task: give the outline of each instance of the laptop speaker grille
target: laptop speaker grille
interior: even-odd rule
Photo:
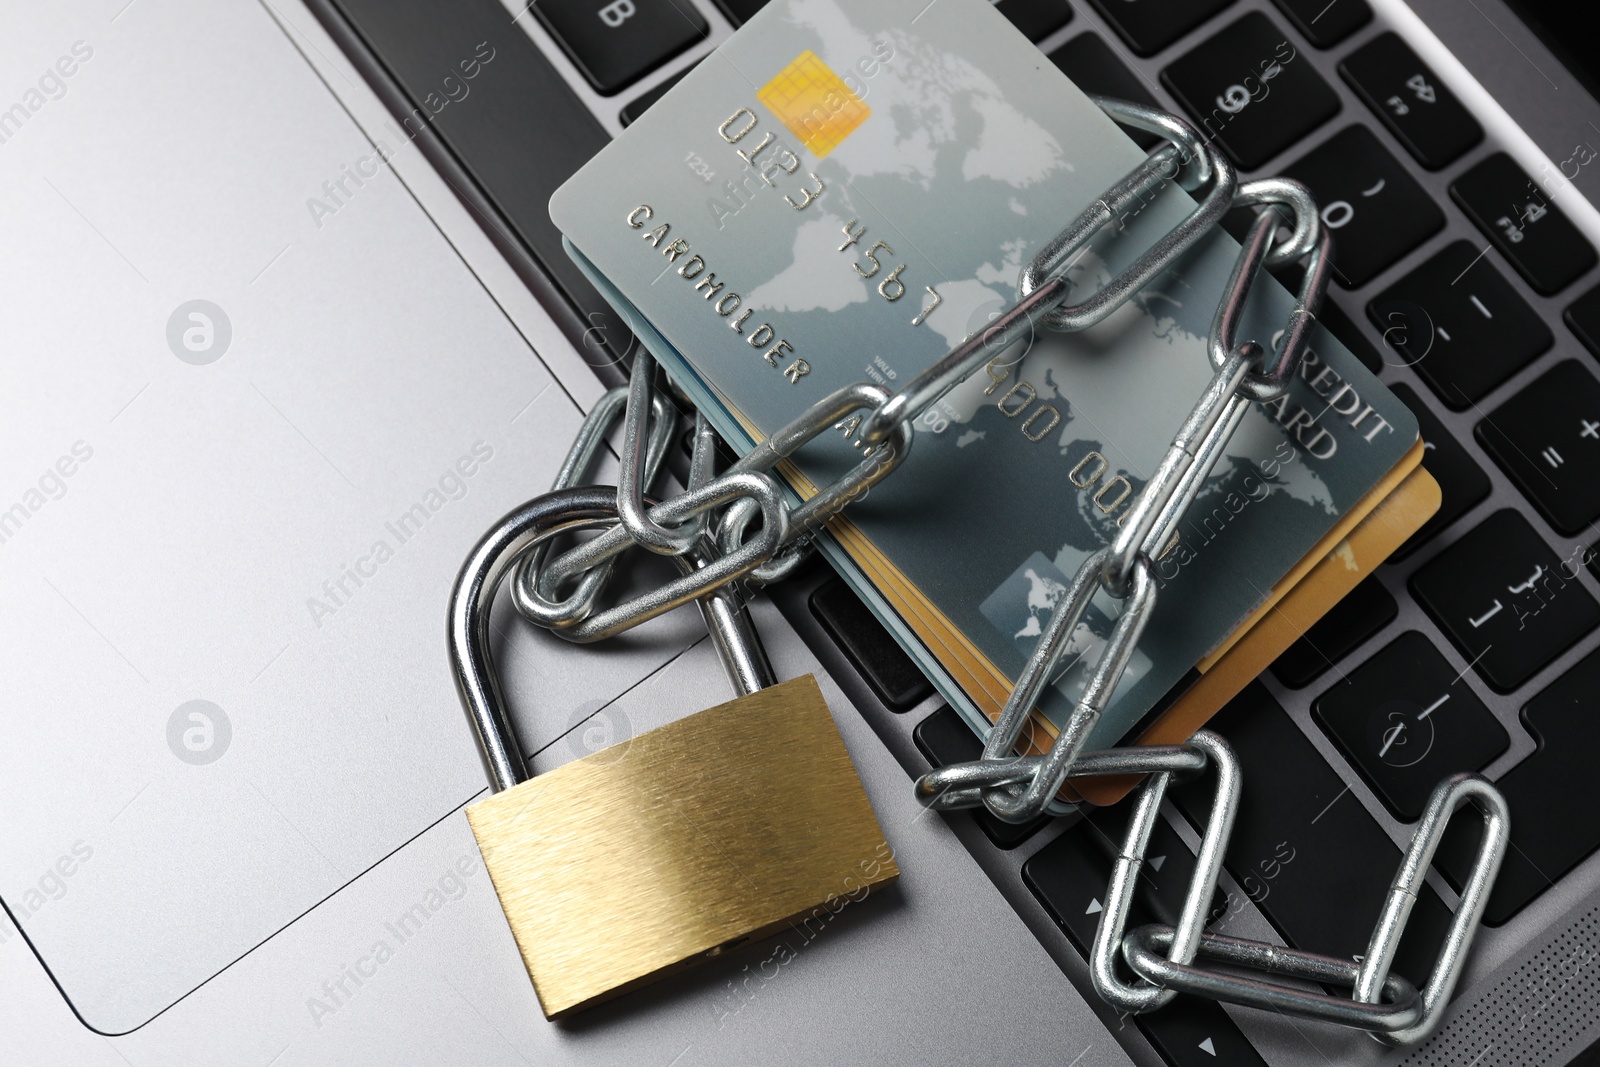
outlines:
[[[1600,1033],[1600,906],[1586,912],[1540,950],[1493,985],[1481,991],[1470,1005],[1459,1005],[1446,1024],[1432,1039],[1401,1062],[1403,1067],[1550,1067],[1566,1063]]]

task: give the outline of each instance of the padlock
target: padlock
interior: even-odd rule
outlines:
[[[478,731],[495,790],[465,812],[546,1017],[560,1018],[816,915],[821,919],[899,877],[896,863],[813,676],[777,683],[742,605],[720,591],[699,601],[722,661],[743,695],[533,778],[515,738],[490,658],[488,615],[500,579],[525,549],[563,533],[616,522],[615,489],[590,487],[547,493],[507,515],[472,551],[451,595],[449,650],[461,699]]]

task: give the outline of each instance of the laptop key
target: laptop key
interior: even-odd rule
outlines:
[[[1450,244],[1371,301],[1367,310],[1389,350],[1385,360],[1412,367],[1449,408],[1464,411],[1555,342],[1550,329],[1476,246],[1464,240]]]
[[[1489,685],[1502,694],[1515,690],[1600,623],[1600,606],[1576,579],[1577,562],[1560,560],[1519,512],[1507,508],[1494,513],[1414,574],[1410,583],[1413,595]]]
[[[1463,174],[1450,187],[1451,196],[1536,292],[1542,295],[1554,295],[1592,267],[1596,261],[1595,250],[1559,208],[1552,204],[1508,154],[1496,152]]]
[[[1460,102],[1399,36],[1391,32],[1378,36],[1345,58],[1339,65],[1340,74],[1420,164],[1431,171],[1449,165],[1482,140],[1483,129]]]
[[[617,0],[611,3],[572,3],[567,0],[539,0],[531,6],[534,13],[596,90],[607,95],[618,91],[709,35],[707,23],[687,0]]]
[[[1277,6],[1312,44],[1322,49],[1331,48],[1371,21],[1372,11],[1365,0],[1274,0]]]
[[[1333,270],[1339,282],[1348,288],[1358,288],[1445,226],[1445,214],[1369,129],[1363,126],[1351,126],[1285,169],[1285,176],[1304,182],[1314,193],[1333,241]]]
[[[1329,121],[1340,109],[1339,97],[1307,61],[1301,61],[1283,33],[1264,14],[1250,13],[1238,19],[1166,67],[1160,76],[1207,138],[1214,138],[1233,161],[1245,170],[1257,168],[1307,134]],[[1144,4],[1123,5],[1138,8]]]
[[[1245,791],[1225,858],[1226,869],[1291,946],[1347,958],[1365,952],[1402,852],[1262,684],[1254,681],[1213,719],[1208,728],[1226,738],[1239,755]],[[1451,916],[1431,887],[1420,895],[1396,961],[1396,971],[1415,982],[1425,981]],[[1194,825],[1204,825],[1209,813],[1214,775],[1207,774],[1193,784],[1175,787],[1169,795]],[[1215,932],[1230,933],[1227,919],[1213,926]]]
[[[997,0],[996,9],[1005,16],[1032,41],[1039,42],[1069,22],[1073,13],[1066,0]]]
[[[1424,634],[1411,630],[1393,640],[1318,698],[1313,707],[1313,716],[1393,814],[1406,823],[1419,819],[1436,784],[1455,772],[1481,770],[1507,749],[1510,735]]]
[[[913,740],[933,767],[976,760],[982,756],[982,742],[956,711],[946,705],[922,721],[913,731]],[[998,847],[1004,849],[1014,848],[1038,831],[1050,819],[1044,818],[1020,825],[1002,821],[985,809],[975,809],[972,814],[987,837]],[[959,817],[960,813],[951,813],[949,817]]]
[[[1360,583],[1278,657],[1270,669],[1284,685],[1298,689],[1309,684],[1394,619],[1398,610],[1396,601],[1376,578],[1369,576]]]
[[[1593,355],[1600,357],[1600,287],[1596,287],[1583,295],[1570,306],[1563,315],[1569,328]]]
[[[1049,54],[1049,59],[1081,89],[1088,93],[1109,96],[1155,107],[1161,106],[1150,91],[1148,84],[1125,64],[1103,38],[1093,33],[1084,33],[1072,39]],[[1122,128],[1138,144],[1147,151],[1162,140],[1157,135],[1129,127]]]
[[[810,599],[811,610],[882,702],[894,712],[907,711],[933,693],[932,685],[882,624],[842,579],[832,578],[814,591]],[[977,738],[963,725],[976,744]]]
[[[1090,0],[1096,8],[1136,55],[1151,56],[1231,4],[1232,0],[1116,0]]]
[[[1538,741],[1538,749],[1496,782],[1510,806],[1511,842],[1487,905],[1484,921],[1490,925],[1503,924],[1600,846],[1600,806],[1594,803],[1593,753],[1600,749],[1600,717],[1594,713],[1594,694],[1600,691],[1600,649],[1585,657],[1524,707],[1521,720]],[[1481,820],[1459,818],[1449,828],[1437,854],[1436,866],[1458,887],[1470,871],[1481,830]]]
[[[1158,1011],[1138,1016],[1140,1028],[1171,1067],[1215,1067],[1218,1063],[1234,1067],[1266,1067],[1266,1063],[1218,1002],[1181,994],[1171,1003]]]
[[[1578,535],[1600,518],[1600,381],[1578,360],[1568,360],[1554,366],[1477,424],[1476,434],[1479,441],[1557,531],[1569,535]]]

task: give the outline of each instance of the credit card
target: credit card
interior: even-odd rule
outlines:
[[[776,0],[559,189],[550,208],[581,264],[732,444],[744,449],[838,387],[867,378],[895,389],[1016,300],[1020,267],[1079,211],[1144,158],[1141,150],[983,0]],[[1073,335],[1042,331],[920,417],[908,461],[845,516],[860,538],[829,554],[924,666],[942,653],[889,610],[878,583],[897,574],[1004,678],[1016,677],[1068,577],[1112,532],[1211,374],[1204,343],[1238,245],[1219,230],[1097,328]],[[1158,609],[1090,744],[1113,745],[1198,663],[1221,647],[1294,567],[1405,457],[1418,438],[1414,417],[1330,334],[1318,328],[1302,374],[1281,401],[1252,408],[1185,521],[1178,547],[1160,562]],[[1072,266],[1075,299],[1091,291],[1189,214],[1193,198],[1170,184]],[[1102,593],[1040,709],[1063,722],[1120,607]],[[1266,276],[1252,291],[1239,335],[1271,344],[1285,323],[1294,298]],[[801,452],[797,488],[827,482],[856,458],[842,435]],[[987,719],[940,667],[945,695],[978,727]]]

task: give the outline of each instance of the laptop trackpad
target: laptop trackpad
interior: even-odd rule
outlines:
[[[547,487],[581,416],[574,403],[504,317],[262,6],[194,2],[135,7],[113,23],[49,6],[9,14],[0,66],[41,75],[1,125],[7,420],[0,434],[0,594],[8,613],[0,660],[7,696],[0,714],[0,896],[75,1008],[94,1029],[117,1034],[143,1023],[485,787],[486,778],[446,667],[445,601],[462,558],[496,516]],[[700,636],[692,615],[657,622],[631,641],[577,656],[517,634],[517,688],[539,704],[524,726],[525,747],[543,745]],[[417,151],[394,130],[383,153]]]

